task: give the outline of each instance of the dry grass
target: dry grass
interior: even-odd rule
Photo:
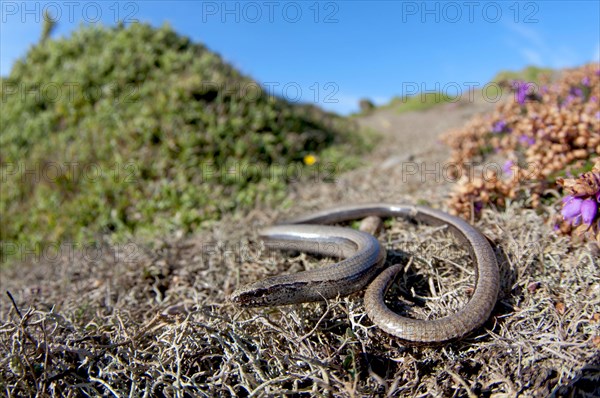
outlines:
[[[600,289],[597,252],[555,234],[543,220],[559,209],[544,207],[545,216],[523,208],[521,203],[509,203],[502,214],[486,209],[476,224],[494,243],[502,269],[502,293],[491,320],[467,339],[438,347],[404,346],[371,324],[364,311],[361,294],[327,302],[243,311],[226,302],[226,297],[241,283],[253,281],[273,273],[294,272],[329,261],[295,253],[265,253],[257,239],[257,229],[289,216],[284,210],[258,209],[244,216],[230,215],[193,238],[163,242],[161,247],[152,251],[136,245],[114,249],[107,247],[103,255],[59,259],[2,271],[0,307],[0,391],[9,396],[229,396],[307,396],[500,397],[595,396],[600,379]],[[416,114],[376,113],[362,120],[387,136],[367,161],[372,164],[337,177],[335,182],[290,187],[288,202],[300,213],[339,202],[392,201],[400,203],[429,201],[434,206],[444,202],[452,186],[448,181],[403,174],[403,167],[417,164],[429,169],[447,159],[448,151],[434,140],[445,130],[458,127],[476,111],[494,108],[492,104],[474,104],[460,108],[442,107]],[[388,262],[402,262],[407,269],[389,295],[393,309],[415,316],[432,317],[450,313],[467,300],[473,278],[466,251],[441,230],[392,220],[378,237],[389,249]],[[10,290],[17,306],[3,293]]]
[[[68,258],[4,272],[1,290],[9,290],[15,298],[16,306],[5,295],[1,302],[0,346],[2,351],[0,386],[6,395],[204,396],[225,395],[258,396],[303,395],[358,396],[573,396],[597,394],[599,377],[600,289],[597,258],[585,247],[572,248],[566,238],[556,236],[533,211],[511,206],[502,214],[486,211],[478,226],[495,242],[503,276],[502,295],[490,321],[468,339],[440,347],[406,347],[373,326],[364,313],[361,295],[320,303],[243,311],[226,302],[227,295],[239,284],[266,275],[316,266],[321,260],[299,254],[262,253],[254,231],[256,224],[270,224],[271,218],[260,211],[238,220],[225,220],[206,234],[207,240],[165,242],[162,249],[152,252],[140,250],[126,258],[115,258],[113,250],[107,250],[98,262]],[[397,310],[427,317],[451,312],[465,301],[473,277],[466,253],[452,238],[434,228],[393,221],[379,237],[390,246],[389,262],[403,262],[407,269],[391,293]],[[248,225],[248,230],[233,231],[234,225]]]

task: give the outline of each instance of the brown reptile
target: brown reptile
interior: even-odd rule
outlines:
[[[486,238],[474,227],[462,219],[428,207],[377,203],[339,207],[296,218],[265,229],[259,234],[268,246],[283,249],[290,249],[347,258],[341,262],[322,268],[289,275],[273,276],[240,288],[232,294],[231,300],[241,306],[249,307],[291,304],[333,298],[350,294],[360,290],[368,285],[364,299],[366,311],[372,322],[387,332],[405,341],[416,343],[437,343],[458,339],[478,328],[488,319],[496,303],[499,290],[499,270],[494,252]],[[384,302],[384,294],[402,267],[395,265],[382,270],[386,252],[372,235],[348,228],[319,225],[343,222],[363,218],[368,216],[399,217],[432,225],[445,225],[461,241],[467,245],[476,270],[476,284],[472,296],[466,305],[455,314],[432,320],[422,320],[403,317],[391,311]]]

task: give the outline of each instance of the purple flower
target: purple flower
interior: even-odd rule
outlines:
[[[583,200],[572,196],[568,196],[563,199],[563,207],[561,213],[565,221],[569,222],[573,225],[578,225],[581,221],[581,209]]]
[[[580,208],[581,213],[581,217],[584,224],[591,225],[593,221],[596,216],[598,208],[596,201],[592,199],[587,199],[582,201]]]
[[[588,76],[584,76],[581,83],[586,86],[590,86],[590,80]]]
[[[577,87],[572,87],[569,92],[570,92],[571,95],[575,97],[581,97],[583,96],[583,92],[581,88]]]
[[[516,93],[516,99],[519,104],[522,105],[525,103],[527,96],[527,92],[529,88],[530,84],[530,83],[523,81],[516,81],[512,83],[515,89]]]
[[[502,168],[502,171],[506,174],[512,174],[512,167],[514,166],[514,162],[511,160],[507,160],[504,164]]]
[[[598,200],[600,193],[599,191],[596,195],[596,200],[593,198],[583,199],[569,195],[562,199],[563,207],[561,211],[564,220],[575,226],[582,223],[586,225],[592,225],[598,213]]]
[[[475,202],[474,203],[474,209],[476,213],[480,213],[483,208],[483,203],[479,201]]]
[[[519,142],[523,145],[532,145],[535,143],[535,139],[533,137],[529,137],[526,135],[521,135],[519,138]]]
[[[563,204],[568,202],[569,201],[574,198],[572,195],[569,195],[565,196],[562,200],[562,202]]]
[[[502,133],[510,131],[511,130],[507,127],[507,123],[503,120],[499,120],[501,121],[498,121],[493,124],[492,131],[494,133]]]
[[[553,229],[553,231],[558,231],[560,229],[560,225],[558,224],[554,224]]]
[[[598,111],[595,116],[596,116],[596,119],[600,120],[600,111]]]
[[[569,94],[563,102],[563,106],[565,105],[569,105],[576,97],[572,94]]]

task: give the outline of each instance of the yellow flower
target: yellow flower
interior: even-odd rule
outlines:
[[[303,160],[306,165],[310,166],[314,164],[317,160],[315,156],[313,155],[306,155]]]

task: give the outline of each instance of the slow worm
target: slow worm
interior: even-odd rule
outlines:
[[[339,207],[293,219],[261,231],[260,235],[268,246],[347,258],[340,262],[326,267],[290,275],[275,276],[241,287],[232,294],[231,300],[241,306],[248,307],[292,304],[347,295],[360,290],[368,285],[364,299],[366,311],[373,323],[385,331],[407,342],[430,344],[459,339],[484,324],[489,317],[496,303],[499,290],[499,270],[494,252],[488,241],[478,230],[462,219],[428,207],[377,203]],[[401,217],[414,222],[421,222],[431,225],[446,225],[449,231],[468,247],[476,272],[476,284],[472,296],[466,305],[455,314],[432,320],[425,320],[402,317],[389,309],[384,302],[384,294],[402,267],[398,264],[382,270],[386,252],[372,235],[347,228],[312,224],[331,224],[363,218],[368,216],[389,217]]]

